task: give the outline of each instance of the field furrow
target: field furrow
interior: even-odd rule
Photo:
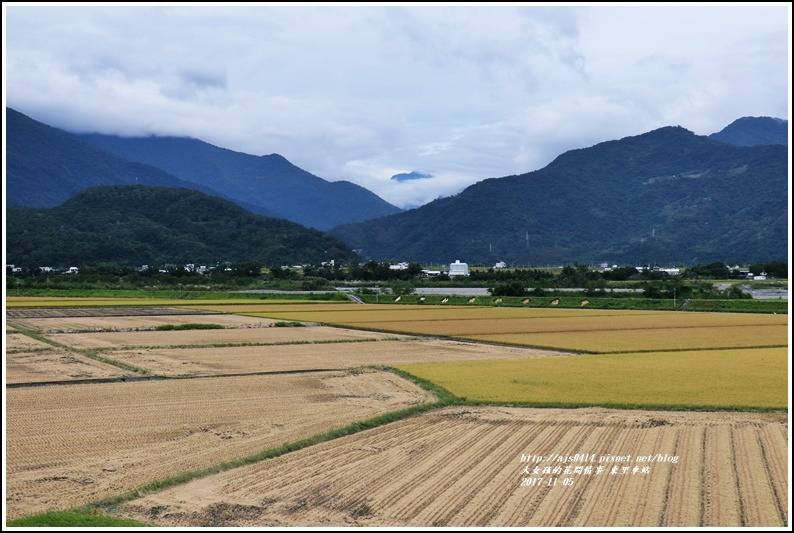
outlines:
[[[753,429],[785,426],[786,414],[698,413],[588,409],[575,410],[468,407],[461,406],[423,414],[386,426],[322,444],[283,457],[204,478],[129,502],[122,507],[123,516],[145,518],[161,526],[205,526],[225,508],[242,512],[223,514],[227,526],[289,525],[447,527],[610,527],[692,527],[702,522],[717,527],[739,523],[737,483],[732,471],[731,430],[743,430],[735,445],[742,447]],[[522,467],[521,454],[543,456],[538,467],[552,466],[557,454],[582,454],[577,466],[592,468],[572,473],[573,485],[551,484],[521,487]],[[767,483],[771,473],[764,470],[758,438],[754,440],[759,453],[751,453],[743,460],[757,468],[738,467],[745,480],[739,487],[746,516],[764,516],[770,500],[764,502],[745,492]],[[786,454],[785,441],[767,438],[766,454]],[[766,525],[783,525],[781,516],[766,517]],[[633,469],[650,466],[646,473]]]
[[[704,484],[704,514],[702,524],[705,528],[719,524],[734,527],[742,525],[739,496],[737,492],[737,482],[733,465],[732,428],[726,425],[718,425],[706,428],[706,461],[702,483]]]
[[[649,525],[664,527],[674,524],[686,523],[691,524],[700,524],[702,509],[701,479],[703,470],[703,443],[705,436],[705,428],[693,426],[684,426],[679,429],[678,443],[673,454],[679,458],[677,465],[669,470],[670,475],[664,488],[666,492],[662,511],[658,517],[658,523]]]
[[[744,425],[733,429],[734,460],[737,477],[738,492],[742,502],[741,508],[744,514],[742,524],[751,527],[762,527],[782,522],[784,518],[780,510],[786,504],[778,501],[770,479],[770,474],[759,439],[759,428],[754,425]],[[750,473],[754,469],[759,469],[759,471]]]

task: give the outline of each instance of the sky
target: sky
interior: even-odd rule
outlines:
[[[791,4],[447,4],[283,4],[271,3],[170,5],[158,3],[89,5],[19,4],[3,3],[3,96],[5,105],[43,123],[69,131],[135,136],[160,135],[193,137],[223,148],[255,155],[278,153],[299,167],[329,181],[348,180],[365,187],[391,203],[408,209],[457,192],[480,180],[539,170],[564,152],[677,124],[699,135],[713,134],[743,116],[770,116],[789,120],[791,97]],[[421,179],[394,180],[393,175],[413,173]]]

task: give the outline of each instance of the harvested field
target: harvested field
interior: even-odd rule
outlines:
[[[15,319],[13,322],[21,327],[43,333],[52,333],[82,331],[98,331],[121,330],[150,329],[167,324],[178,325],[196,323],[215,324],[227,328],[254,327],[269,327],[278,320],[235,315],[211,314],[202,317],[195,314],[188,314],[182,315],[172,314],[170,315],[111,316],[74,317],[32,318]]]
[[[324,372],[287,375],[147,381],[83,385],[61,385],[7,390],[7,434],[6,498],[8,518],[67,508],[125,492],[149,482],[237,458],[392,411],[434,400],[430,394],[389,372]]]
[[[788,524],[786,473],[788,469],[787,414],[711,413],[608,410],[593,408],[575,410],[459,407],[436,411],[308,448],[281,458],[220,473],[132,501],[120,507],[116,514],[167,527],[267,526],[518,527],[739,527],[781,527]]]
[[[21,333],[7,333],[5,339],[6,344],[5,345],[6,353],[18,351],[29,351],[51,349],[51,345],[30,337]]]
[[[336,369],[367,365],[391,365],[409,363],[453,361],[469,361],[491,359],[549,357],[566,354],[550,351],[525,348],[494,346],[474,343],[416,338],[408,340],[385,340],[374,342],[336,343],[320,345],[290,345],[216,348],[166,349],[142,349],[111,352],[107,357],[159,374],[171,376],[264,372],[313,369]]]
[[[87,349],[156,346],[164,347],[171,346],[188,346],[236,344],[265,344],[295,342],[341,341],[357,341],[369,339],[377,340],[387,338],[396,338],[394,334],[348,330],[324,326],[310,326],[308,327],[278,327],[234,329],[152,331],[76,333],[72,334],[58,334],[48,335],[49,339],[74,348]]]
[[[66,350],[53,348],[46,345],[48,349],[43,351],[27,352],[23,351],[7,352],[6,357],[5,378],[7,384],[13,384],[91,379],[102,379],[124,377],[133,375],[133,373],[89,358]]]

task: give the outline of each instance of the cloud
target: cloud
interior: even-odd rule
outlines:
[[[790,6],[419,6],[287,6],[265,5],[227,6],[60,6],[4,5],[6,50],[4,83],[7,105],[43,122],[72,131],[138,135],[177,135],[194,137],[230,149],[258,155],[279,153],[301,168],[326,179],[355,181],[399,206],[416,205],[456,192],[482,179],[522,173],[543,167],[564,151],[676,124],[703,135],[718,131],[740,116],[789,117]],[[398,183],[390,177],[419,169],[433,178]]]

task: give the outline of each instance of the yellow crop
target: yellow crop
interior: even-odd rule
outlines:
[[[788,385],[787,348],[751,349],[568,356],[551,358],[402,365],[398,368],[439,385],[456,395],[470,400],[543,404],[680,407],[703,407],[768,408],[783,409],[787,407]]]

